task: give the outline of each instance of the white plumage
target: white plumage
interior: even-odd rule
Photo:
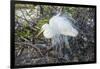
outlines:
[[[60,15],[60,13],[54,16],[49,20],[49,24],[44,24],[42,27],[42,31],[44,31],[43,34],[45,38],[52,38],[57,35],[62,35],[76,37],[78,35],[78,31],[73,27],[71,21],[68,19],[70,18],[64,15]]]
[[[48,25],[50,24],[44,24],[42,27],[42,31],[44,31],[43,34],[45,38],[52,38],[54,35],[52,28]]]

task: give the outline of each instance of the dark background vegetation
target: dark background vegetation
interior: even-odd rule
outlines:
[[[48,53],[48,45],[50,45],[50,42],[46,39],[44,37],[42,33],[37,39],[36,36],[40,30],[42,25],[49,22],[49,19],[53,16],[62,8],[62,6],[58,6],[42,5],[24,4],[16,4],[15,7],[15,64],[20,66],[21,65],[33,65],[42,64],[59,63],[77,62],[82,62],[95,61],[95,27],[95,8],[81,7],[75,7],[63,6],[63,12],[67,12],[77,21],[73,23],[75,25],[79,32],[79,35],[75,38],[70,37],[69,40],[69,44],[72,50],[72,55],[69,55],[71,54],[67,52],[67,54],[70,56],[67,56],[71,59],[67,60],[62,60],[54,57],[54,55],[51,49]]]

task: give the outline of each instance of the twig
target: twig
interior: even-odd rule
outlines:
[[[15,44],[24,45],[28,45],[35,49],[42,57],[43,55],[38,47],[37,47],[31,43],[29,42],[25,43],[27,42],[15,42]]]
[[[25,10],[26,14],[32,19],[30,20],[34,20],[31,16],[27,11],[28,10]],[[24,6],[28,8],[26,5]]]
[[[21,48],[18,52],[17,56],[20,56],[22,53],[24,49],[22,46]]]
[[[22,13],[26,21],[29,23],[29,22],[25,16],[21,8],[20,9],[20,10]]]

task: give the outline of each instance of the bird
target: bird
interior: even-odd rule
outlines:
[[[74,22],[74,19],[70,16],[67,14],[68,15],[59,13],[55,15],[56,16],[51,17],[51,20],[50,18],[49,23],[45,23],[42,27],[41,30],[42,31],[38,33],[37,37],[43,32],[44,37],[48,39],[50,39],[56,36],[62,35],[67,36],[76,37],[78,34],[78,30],[75,28],[74,27],[72,23],[73,20]]]
[[[49,23],[45,23],[41,28],[41,30],[38,34],[37,37],[43,32],[44,37],[48,39],[52,39],[51,44],[52,47],[55,47],[55,52],[59,53],[58,54],[58,57],[62,57],[62,56],[66,58],[66,49],[69,49],[70,53],[72,54],[72,53],[71,49],[69,45],[68,38],[66,38],[70,36],[71,37],[76,37],[77,36],[79,32],[78,31],[72,23],[76,21],[72,18],[72,16],[67,13],[61,14],[63,13],[59,13],[50,18]]]

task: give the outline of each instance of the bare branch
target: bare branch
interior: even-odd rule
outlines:
[[[33,48],[42,56],[43,56],[43,55],[38,47],[36,47],[36,45],[31,44],[33,43],[27,42],[15,42],[15,44],[23,45],[27,45],[32,47]]]

